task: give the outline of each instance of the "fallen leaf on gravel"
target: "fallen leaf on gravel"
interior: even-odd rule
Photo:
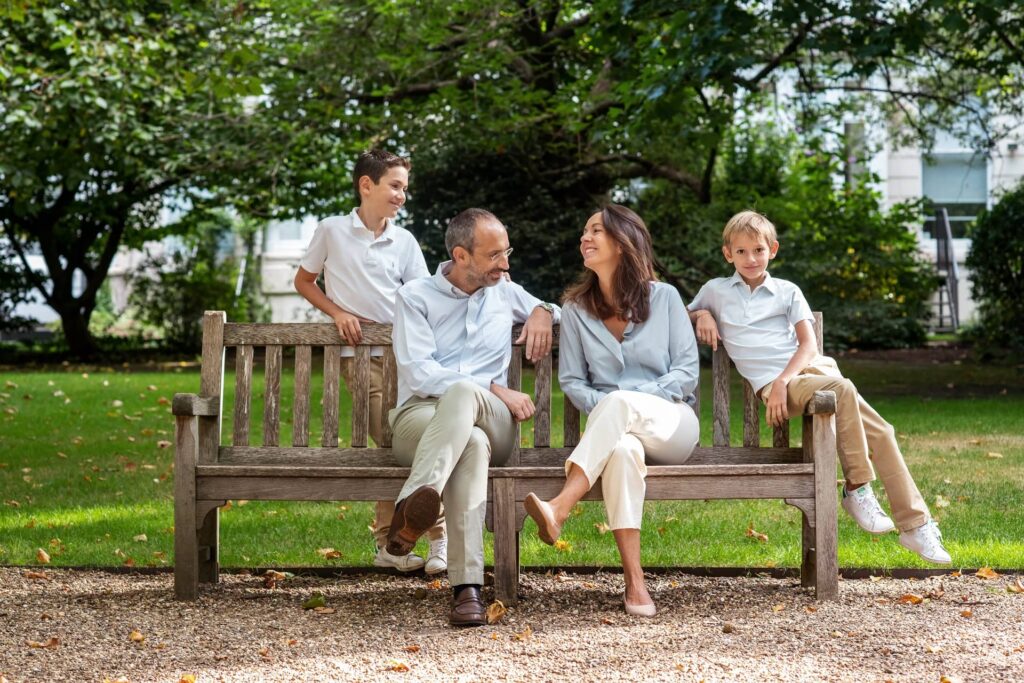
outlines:
[[[498,635],[496,632],[492,632],[489,637],[492,640],[496,640],[498,639]]]
[[[298,640],[294,638],[287,638],[289,639],[285,639],[285,644],[288,646],[295,646],[298,644]]]
[[[141,634],[138,630],[133,630],[129,635],[129,641],[137,643],[143,643],[145,640],[145,636]]]
[[[182,674],[179,678],[178,683],[196,683],[196,676],[193,674]]]
[[[31,571],[27,571],[22,574],[25,578],[33,580],[49,580],[49,576],[42,572]]]
[[[605,534],[610,531],[610,527],[604,522],[596,523],[595,522],[594,526],[600,534]]]
[[[318,614],[333,614],[337,611],[333,608],[327,607],[316,607],[312,610]]]
[[[488,606],[486,612],[487,624],[493,624],[497,623],[506,615],[507,610],[501,600],[496,600]]]
[[[27,645],[32,648],[43,649],[56,649],[60,644],[59,638],[54,637],[50,637],[47,641],[43,642],[29,640],[25,641]]]
[[[1007,591],[1011,593],[1020,594],[1024,593],[1024,583],[1023,585],[1019,576],[1013,584],[1007,584]]]
[[[725,622],[722,627],[722,632],[727,634],[736,633],[737,631],[736,627],[730,622]]]
[[[405,651],[411,653],[416,653],[420,651],[421,647],[418,645],[409,645],[402,648]]]
[[[940,683],[961,683],[961,679],[959,677],[942,675],[940,679]]]
[[[559,539],[554,544],[555,549],[561,552],[572,552],[572,545],[566,541]]]
[[[36,555],[36,561],[42,564],[48,564],[50,561],[50,556],[46,551],[41,548],[37,548]]]
[[[265,659],[269,659],[270,652],[269,647],[263,646],[258,652],[259,656]]]
[[[991,568],[986,566],[979,569],[974,575],[978,577],[984,579],[997,579],[1000,575]]]
[[[408,672],[410,669],[408,665],[404,662],[399,660],[391,659],[386,663],[385,670],[399,672]]]
[[[1002,453],[994,452],[989,452],[986,454],[986,458],[991,459],[1000,459],[1004,457]]]
[[[962,572],[958,570],[956,570],[952,572],[951,571],[950,576],[953,577],[957,578],[961,576],[962,576]]]
[[[969,608],[960,612],[960,616],[964,618],[972,618],[973,616],[973,611]]]
[[[280,572],[273,570],[267,570],[262,576],[264,587],[270,589],[276,588],[277,582],[282,581],[288,578],[288,574],[284,572]]]
[[[941,585],[936,588],[928,592],[926,597],[933,599],[941,599],[944,595],[944,589]]]
[[[331,547],[326,548],[318,548],[316,551],[317,554],[329,560],[334,559],[338,559],[342,557],[342,553],[339,551]]]
[[[612,619],[605,617],[601,619],[601,623],[604,625],[614,625],[615,623]]]
[[[942,652],[942,647],[937,645],[927,645],[925,648],[925,652],[932,654],[936,654]]]
[[[769,539],[767,535],[759,532],[754,529],[751,522],[746,531],[745,535],[763,543],[767,543]]]
[[[870,577],[869,575],[869,580],[872,582],[877,582],[882,581],[883,577],[871,575]]]
[[[144,534],[138,534],[133,537],[133,541],[138,542],[145,542],[149,541],[147,535],[143,533]]]
[[[104,678],[102,683],[130,683],[130,679],[126,677],[122,676],[115,679]]]
[[[785,605],[783,604],[777,604],[772,606],[772,612],[777,613],[781,612],[785,609]]]
[[[816,607],[812,605],[809,605],[805,607],[805,611],[808,613],[814,613],[817,611],[817,607]]]
[[[325,596],[319,592],[314,592],[313,595],[302,603],[302,609],[307,610],[326,606]]]
[[[525,629],[518,633],[514,634],[514,639],[520,641],[526,640],[533,636],[533,630],[531,626],[527,625]]]
[[[900,597],[898,601],[901,604],[912,604],[916,605],[922,603],[924,599],[922,596],[912,593],[909,593]]]
[[[414,592],[413,597],[418,600],[422,600],[426,598],[427,594],[427,589],[423,587],[417,587]]]
[[[435,579],[428,583],[427,588],[434,590],[439,590],[442,588],[441,579]]]

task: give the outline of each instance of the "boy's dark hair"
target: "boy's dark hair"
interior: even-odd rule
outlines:
[[[359,181],[361,177],[368,176],[374,184],[379,183],[381,178],[390,168],[400,166],[408,170],[412,168],[409,160],[395,154],[379,149],[371,149],[360,154],[353,170],[353,181],[357,199],[360,198]]]
[[[578,280],[565,291],[562,303],[575,303],[592,316],[603,319],[615,316],[638,324],[646,321],[650,314],[650,293],[651,281],[656,280],[652,243],[648,229],[640,216],[627,207],[610,203],[601,210],[601,222],[610,238],[621,248],[621,258],[614,275],[614,301],[607,301],[601,291],[597,275],[591,270],[585,270]]]
[[[479,221],[492,221],[502,224],[492,212],[479,208],[470,208],[461,212],[450,220],[446,230],[445,241],[446,247],[450,256],[454,257],[453,250],[459,245],[471,253],[474,247],[475,239],[475,227]]]

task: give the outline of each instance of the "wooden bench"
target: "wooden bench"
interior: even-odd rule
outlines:
[[[200,583],[218,581],[219,509],[230,499],[279,500],[368,501],[394,499],[410,471],[398,465],[390,451],[391,434],[386,423],[382,448],[368,448],[368,396],[370,345],[384,346],[385,416],[397,399],[396,362],[390,350],[390,325],[363,325],[363,341],[355,350],[351,447],[338,447],[341,339],[332,324],[267,324],[227,323],[223,312],[207,312],[204,319],[200,394],[176,394],[171,408],[176,418],[175,488],[175,594],[179,599],[194,600]],[[788,426],[775,430],[773,447],[760,447],[759,401],[745,385],[743,447],[729,446],[730,361],[722,347],[713,355],[713,445],[698,448],[685,465],[648,467],[646,500],[780,499],[800,509],[803,517],[801,578],[803,585],[815,587],[818,600],[837,597],[837,515],[835,435],[831,420],[836,405],[833,392],[818,392],[803,419],[803,447],[789,447]],[[487,525],[494,533],[495,593],[506,605],[516,602],[519,576],[519,535],[525,516],[522,501],[532,491],[545,498],[555,495],[564,481],[564,461],[580,436],[580,414],[568,400],[564,400],[563,447],[551,446],[551,396],[553,365],[550,355],[535,366],[535,411],[532,447],[516,447],[506,466],[490,468]],[[294,394],[291,445],[280,445],[280,400],[283,348],[294,347]],[[310,392],[314,346],[323,348],[323,428],[319,446],[310,445]],[[263,445],[249,445],[254,349],[264,348]],[[235,350],[235,395],[231,446],[222,444],[225,350]],[[514,345],[508,385],[519,390],[522,376],[522,348]],[[596,485],[585,499],[600,499],[600,485]],[[815,323],[821,350],[820,315]]]

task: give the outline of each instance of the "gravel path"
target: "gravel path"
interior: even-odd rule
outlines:
[[[120,575],[94,571],[42,570],[47,578],[31,578],[32,569],[0,567],[0,681],[178,681],[188,673],[198,681],[460,680],[506,680],[857,681],[1024,681],[1024,595],[1011,592],[1020,577],[939,576],[923,580],[841,580],[839,602],[817,604],[794,580],[762,578],[700,578],[676,573],[648,578],[660,613],[653,619],[627,617],[621,609],[621,575],[524,575],[521,602],[493,626],[455,631],[446,625],[449,590],[420,577],[356,576],[333,579],[291,577],[268,590],[259,576],[225,575],[220,586],[204,588],[197,603],[174,602],[171,575]],[[326,609],[304,611],[300,604],[318,590],[326,597]]]

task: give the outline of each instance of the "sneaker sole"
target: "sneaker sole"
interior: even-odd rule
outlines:
[[[888,529],[876,531],[867,528],[861,525],[859,521],[840,503],[840,506],[843,510],[855,523],[858,527],[864,531],[876,535],[884,535],[896,530],[895,524]]]
[[[902,539],[900,539],[899,544],[909,551],[913,553],[926,562],[937,565],[948,566],[952,564],[952,558],[949,560],[941,560],[928,558],[922,555],[917,551],[903,543]]]
[[[395,564],[383,562],[379,562],[375,559],[373,563],[373,566],[380,568],[394,569],[402,573],[409,573],[418,571],[423,569],[423,565],[415,567],[404,568]]]
[[[390,529],[386,549],[391,555],[402,556],[409,554],[419,538],[428,530],[435,525],[440,512],[440,495],[433,489],[427,486],[422,486],[407,497],[402,503],[401,510],[397,510]]]

